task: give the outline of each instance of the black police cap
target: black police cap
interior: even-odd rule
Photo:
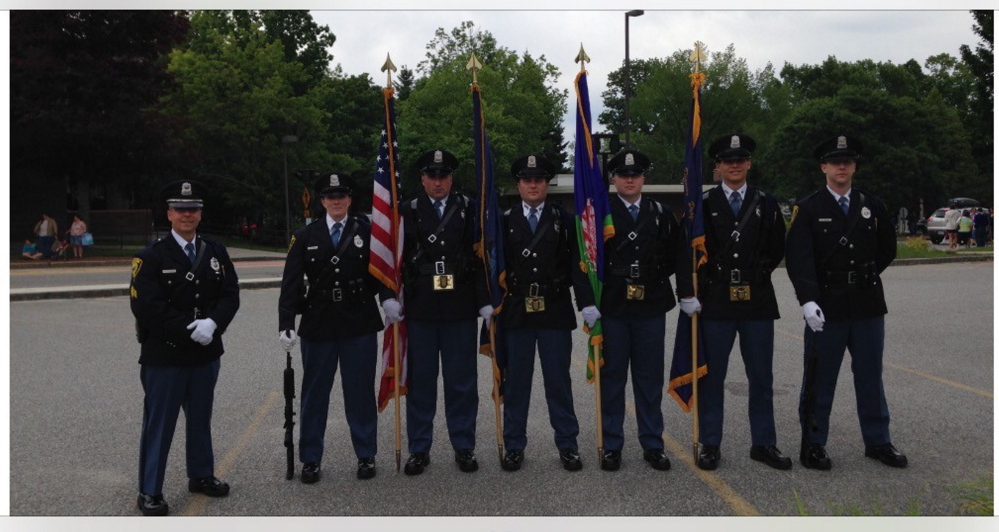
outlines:
[[[346,175],[339,172],[329,172],[322,175],[315,181],[314,188],[319,196],[325,196],[335,194],[339,194],[352,195],[352,182]]]
[[[199,182],[192,180],[178,180],[166,185],[160,192],[166,203],[169,208],[203,208],[203,197],[208,194],[206,188]]]
[[[736,159],[750,159],[756,146],[755,140],[746,135],[740,134],[732,134],[720,137],[712,142],[708,150],[708,155],[716,161],[722,161]]]
[[[813,154],[815,158],[822,162],[833,159],[859,159],[863,152],[863,146],[860,141],[852,137],[844,135],[839,135],[826,140],[817,145],[814,150]]]
[[[454,170],[459,166],[458,160],[452,153],[442,150],[431,150],[421,155],[418,159],[417,163],[420,173],[426,174],[430,176],[438,176],[442,177],[453,174]]]
[[[554,176],[558,170],[555,164],[540,154],[530,154],[522,157],[513,162],[511,166],[511,173],[516,180],[527,178],[541,178],[547,180]]]
[[[631,176],[642,175],[650,165],[650,161],[647,156],[635,150],[622,150],[607,163],[607,167],[612,175]]]

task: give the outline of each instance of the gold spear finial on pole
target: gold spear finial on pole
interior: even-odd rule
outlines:
[[[700,72],[701,62],[707,59],[707,47],[702,41],[695,41],[694,48],[690,55],[690,60],[694,62],[694,73]]]
[[[387,73],[387,77],[386,88],[393,88],[392,77],[392,72],[397,71],[397,68],[392,61],[389,54],[387,53],[386,61],[383,65],[380,70]]]
[[[466,66],[466,70],[471,70],[473,75],[473,84],[477,83],[477,71],[482,70],[482,64],[478,60],[473,51]]]
[[[584,71],[586,62],[590,62],[591,60],[584,50],[582,42],[581,43],[580,50],[575,59],[575,63],[576,62],[580,63],[580,71]]]

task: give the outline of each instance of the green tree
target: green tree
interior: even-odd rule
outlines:
[[[463,164],[456,173],[457,185],[465,191],[475,190],[470,85],[471,73],[466,70],[469,55],[473,50],[484,67],[477,75],[483,96],[486,129],[493,149],[496,175],[502,182],[513,185],[507,169],[514,159],[528,152],[541,152],[563,166],[566,160],[560,122],[566,111],[567,91],[554,88],[560,72],[542,56],[536,57],[525,51],[522,55],[497,46],[490,32],[478,31],[471,22],[466,22],[449,33],[440,28],[428,47],[427,59],[417,69],[426,75],[416,80],[407,99],[398,101],[397,114],[400,142],[404,165],[406,191],[418,190],[418,177],[412,163],[421,153],[433,149],[445,149],[454,153]]]
[[[12,11],[11,16],[11,118],[11,151],[12,189],[35,186],[41,181],[55,184],[55,190],[65,190],[68,184],[85,215],[90,208],[90,190],[102,189],[128,197],[162,169],[171,167],[175,159],[168,124],[157,120],[149,110],[170,87],[170,79],[165,70],[165,57],[172,46],[183,39],[189,25],[185,14],[163,11]]]
[[[979,167],[977,181],[985,185],[990,184],[994,174],[994,29],[993,21],[994,12],[990,11],[971,11],[976,23],[971,27],[982,41],[973,51],[969,45],[963,45],[960,49],[962,58],[975,80],[973,84],[972,112],[966,123],[972,134],[972,149]],[[988,186],[988,193],[979,198],[991,205],[993,201],[992,189]]]

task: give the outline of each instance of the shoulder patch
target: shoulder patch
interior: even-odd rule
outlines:
[[[795,220],[799,210],[799,206],[795,205],[793,208],[791,218],[789,224],[789,226],[793,224]]]
[[[289,253],[291,249],[294,245],[296,241],[296,236],[294,235],[292,235],[289,245],[288,249]]]
[[[131,265],[132,275],[132,279],[134,280],[139,272],[143,263],[142,259],[137,257],[133,257]]]

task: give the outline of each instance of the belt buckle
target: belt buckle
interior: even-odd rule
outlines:
[[[847,284],[856,284],[857,282],[857,272],[855,271],[848,271],[847,274]]]
[[[342,289],[338,288],[334,288],[336,289],[332,289],[331,293],[332,295],[332,299],[334,302],[338,302],[342,301],[343,297],[342,293]]]
[[[741,270],[735,269],[730,270],[730,284],[742,284],[741,274]]]
[[[527,313],[531,313],[542,312],[545,310],[545,297],[540,297],[531,296],[525,298],[525,309]]]
[[[629,284],[626,288],[627,288],[626,297],[627,300],[645,300],[645,289],[644,285],[633,284]]]
[[[640,275],[640,265],[638,264],[633,264],[631,265],[630,266],[630,274],[629,274],[631,278],[638,278]]]
[[[444,261],[436,261],[435,264],[435,271],[437,275],[444,275],[445,273],[445,265]]]
[[[433,275],[433,291],[450,291],[454,289],[454,275]]]
[[[198,320],[196,319],[200,319],[199,313],[200,315],[200,309],[196,307],[194,308],[193,309],[193,319]]]
[[[537,283],[532,283],[529,287],[529,297],[539,297],[539,284]]]
[[[729,289],[730,297],[730,301],[736,302],[737,301],[747,301],[751,300],[751,287],[748,285],[740,285],[738,286],[730,286]]]

